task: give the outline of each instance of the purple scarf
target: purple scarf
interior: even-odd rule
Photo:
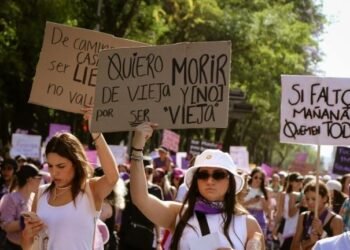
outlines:
[[[208,201],[202,197],[198,197],[195,204],[194,209],[194,211],[203,212],[201,213],[208,214],[214,214],[221,213],[223,212],[224,204],[223,202],[212,202]]]

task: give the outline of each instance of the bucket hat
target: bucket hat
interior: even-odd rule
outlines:
[[[237,172],[237,167],[228,153],[225,153],[220,150],[216,149],[206,149],[201,154],[196,157],[194,165],[186,171],[185,176],[185,183],[188,188],[190,187],[193,179],[193,176],[199,168],[204,167],[210,167],[222,169],[226,170],[234,176],[236,187],[236,194],[241,191],[244,185],[244,180]]]

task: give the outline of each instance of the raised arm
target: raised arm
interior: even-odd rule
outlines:
[[[147,140],[152,136],[153,130],[158,125],[154,123],[147,122],[140,125],[136,128],[132,142],[132,150],[130,158],[130,181],[131,197],[133,202],[143,214],[155,224],[162,227],[167,228],[173,231],[175,227],[176,217],[180,210],[181,204],[176,202],[162,201],[156,197],[148,194],[147,182],[144,171],[143,160],[143,149]]]
[[[116,161],[107,143],[106,142],[102,133],[91,133],[97,152],[100,162],[104,172],[103,176],[99,178],[95,178],[90,182],[90,186],[94,197],[96,208],[100,208],[102,202],[108,195],[112,190],[116,183],[119,178],[119,174]],[[84,119],[89,122],[89,127],[90,129],[92,108],[91,107],[87,107],[83,109],[84,113]]]

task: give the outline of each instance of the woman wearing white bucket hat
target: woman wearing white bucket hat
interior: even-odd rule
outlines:
[[[236,171],[236,167],[229,155],[219,150],[206,150],[196,157],[195,164],[185,173],[185,182],[189,189],[183,204],[171,201],[162,201],[148,194],[142,166],[142,154],[145,143],[151,136],[158,124],[146,122],[136,128],[132,143],[131,162],[131,195],[134,203],[141,211],[147,217],[156,224],[170,230],[173,234],[172,242],[170,248],[174,250],[201,249],[236,249],[264,249],[262,232],[256,220],[239,207],[236,201],[236,195],[244,185],[244,180]]]

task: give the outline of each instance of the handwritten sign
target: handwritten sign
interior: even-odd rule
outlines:
[[[350,172],[350,148],[346,147],[337,147],[337,148],[334,161],[333,169],[333,173],[337,174],[342,175],[346,174]]]
[[[290,76],[284,75],[282,78],[282,88],[280,141],[288,143],[299,143],[325,145],[348,145],[350,134],[350,78],[326,78],[311,76]]]
[[[203,140],[193,140],[193,138],[190,142],[189,153],[191,153],[193,155],[197,155],[201,154],[204,150],[209,149],[222,149],[222,145],[207,141]]]
[[[174,128],[182,129],[189,128],[226,128],[228,121],[228,106],[230,78],[230,68],[231,42],[227,41],[215,42],[182,43],[169,45],[134,48],[125,48],[101,51],[99,58],[96,94],[92,124],[92,130],[105,132],[124,131],[130,130],[144,121],[158,122],[160,129],[165,128],[169,129]]]
[[[111,151],[114,156],[117,163],[120,164],[125,164],[127,161],[128,156],[127,151],[127,146],[117,145],[109,145],[109,147]]]
[[[10,155],[14,158],[16,156],[21,154],[27,157],[29,157],[35,159],[41,159],[41,136],[39,135],[16,134],[15,134],[16,133],[12,134],[12,147],[10,151]]]
[[[179,150],[180,135],[170,130],[164,129],[163,132],[162,141],[161,145],[165,146],[166,147],[170,150],[174,152],[178,152]]]
[[[146,46],[144,44],[134,41],[118,38],[108,34],[95,31],[67,26],[50,22],[47,22],[43,44],[32,87],[29,102],[51,108],[77,113],[81,113],[82,106],[87,105],[92,105],[94,100],[94,93],[96,82],[98,59],[98,53],[104,49],[124,47]]]

